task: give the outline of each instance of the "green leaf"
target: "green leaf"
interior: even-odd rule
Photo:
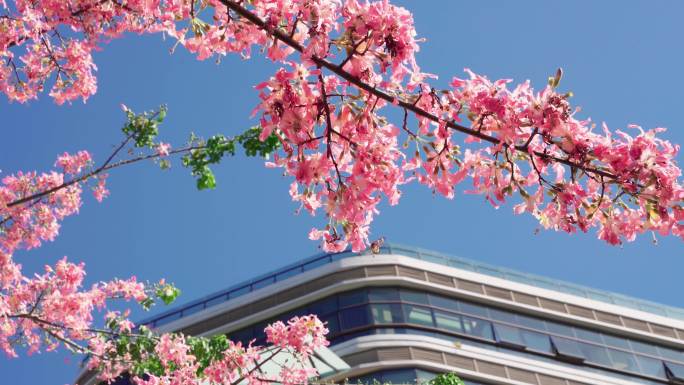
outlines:
[[[440,374],[428,382],[429,385],[465,385],[463,381],[454,373],[443,373],[445,374]]]
[[[216,180],[214,175],[210,168],[205,166],[204,170],[201,172],[197,181],[197,187],[199,190],[212,189],[216,188]]]
[[[183,166],[191,169],[191,175],[197,178],[197,186],[198,190],[212,189],[216,187],[217,182],[210,166],[217,164],[224,158],[228,156],[234,156],[236,153],[236,143],[242,146],[247,156],[258,156],[266,157],[277,150],[280,145],[280,139],[274,134],[272,134],[262,141],[260,137],[262,130],[260,126],[254,126],[233,138],[228,138],[222,135],[214,135],[205,142],[199,139],[193,134],[190,139],[189,143],[199,147],[193,150],[182,158],[182,162]]]
[[[159,126],[163,121],[166,115],[167,108],[163,105],[155,112],[144,112],[136,115],[131,109],[126,110],[127,122],[122,129],[123,133],[128,137],[130,136],[134,142],[135,147],[141,148],[144,147],[149,147],[151,148],[155,146],[155,139],[159,132]]]
[[[174,286],[170,284],[166,284],[157,288],[155,295],[160,299],[167,305],[168,305],[175,301],[180,294],[180,290]]]

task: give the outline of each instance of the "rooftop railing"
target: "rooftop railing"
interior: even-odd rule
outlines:
[[[684,309],[673,307],[609,292],[526,273],[522,273],[514,270],[490,265],[476,261],[419,248],[394,244],[385,244],[380,249],[380,254],[391,254],[404,256],[483,274],[542,288],[625,307],[643,311],[667,317],[684,320]],[[275,271],[232,286],[222,291],[201,298],[142,321],[141,323],[153,328],[161,326],[173,321],[236,298],[300,274],[339,260],[356,256],[370,254],[370,250],[360,253],[346,251],[339,253],[319,254],[289,265]]]

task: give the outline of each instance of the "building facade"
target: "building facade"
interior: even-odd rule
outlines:
[[[315,256],[164,313],[145,322],[160,332],[177,331],[192,335],[228,334],[234,340],[265,342],[264,327],[273,320],[286,320],[295,315],[316,314],[328,325],[331,350],[349,365],[348,369],[331,372],[323,380],[333,382],[373,382],[411,383],[428,379],[441,372],[455,372],[470,385],[516,384],[573,385],[684,384],[684,310],[487,265],[420,249],[395,245],[382,246],[379,254],[338,253]],[[86,374],[78,382],[88,384],[94,381]]]

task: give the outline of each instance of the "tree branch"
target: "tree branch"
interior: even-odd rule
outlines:
[[[358,88],[386,101],[413,112],[417,115],[438,123],[440,120],[437,116],[422,109],[413,104],[397,98],[362,81],[336,64],[315,56],[311,56],[310,60],[320,67],[325,68],[334,73]],[[266,33],[283,42],[300,53],[304,53],[304,47],[292,37],[278,29],[268,27],[266,23],[253,13],[234,0],[219,0],[225,6],[261,29]],[[534,154],[541,158],[557,162],[580,169],[610,179],[616,179],[615,175],[597,168],[588,166],[542,152],[535,151]],[[458,124],[452,121],[447,121],[446,126],[454,130],[469,135],[494,144],[502,144],[498,138]],[[504,142],[503,147],[511,147],[518,151],[527,153],[527,146],[519,145],[512,146]]]

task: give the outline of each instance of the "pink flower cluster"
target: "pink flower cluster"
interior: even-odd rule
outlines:
[[[213,362],[205,371],[207,378],[214,383],[220,384],[231,383],[244,376],[248,382],[256,384],[259,382],[256,377],[248,374],[251,368],[254,368],[257,363],[261,360],[261,349],[254,347],[250,344],[249,346],[243,346],[240,342],[236,343],[229,341],[229,347],[224,353],[221,359]]]
[[[212,360],[200,371],[201,361],[191,353],[191,345],[182,334],[163,334],[159,336],[152,354],[143,353],[144,358],[155,357],[162,365],[163,373],[145,373],[143,377],[134,376],[135,383],[139,385],[195,385],[203,380],[213,384],[227,384],[244,381],[251,385],[263,385],[275,382],[291,385],[307,384],[308,380],[318,374],[316,369],[311,367],[306,358],[318,347],[327,345],[324,335],[328,332],[314,315],[291,319],[286,327],[281,321],[266,328],[268,335],[278,334],[278,340],[273,342],[274,346],[268,347],[244,346],[238,342],[228,341],[228,348],[223,351],[220,357]],[[124,356],[117,360],[106,360],[108,352],[115,351],[116,347],[107,339],[98,339],[91,345],[95,353],[89,362],[89,368],[100,370],[100,379],[105,380],[112,380],[128,369],[125,362],[132,358]],[[260,369],[264,363],[272,360],[281,367],[279,373],[263,373]],[[283,349],[294,353],[285,360],[278,355]]]
[[[294,317],[285,324],[280,320],[268,326],[265,330],[268,342],[276,346],[283,348],[291,348],[303,357],[306,358],[318,348],[329,345],[325,337],[329,331],[324,324],[314,315],[307,315],[309,316]]]
[[[45,272],[32,278],[20,277],[4,282],[0,297],[0,347],[8,356],[16,356],[16,347],[20,344],[27,348],[29,354],[44,348],[49,351],[54,349],[66,340],[74,341],[91,340],[95,334],[91,329],[93,322],[93,311],[104,309],[109,300],[123,298],[141,300],[147,298],[144,285],[136,281],[134,277],[128,280],[114,280],[110,282],[93,285],[90,289],[83,289],[83,281],[85,276],[84,265],[70,263],[64,258],[54,266],[45,266]],[[18,269],[17,265],[5,267]]]
[[[70,174],[77,174],[81,173],[84,169],[92,164],[92,159],[90,154],[86,151],[80,151],[77,153],[72,155],[65,152],[64,154],[59,156],[55,164],[56,167],[61,167],[65,173]]]
[[[13,259],[16,251],[39,247],[43,241],[51,241],[57,236],[61,220],[78,212],[81,204],[82,183],[69,183],[70,178],[78,178],[91,166],[92,160],[89,153],[82,151],[72,155],[66,153],[58,157],[55,166],[63,169],[64,173],[55,171],[39,174],[35,172],[21,173],[5,176],[0,187],[0,347],[8,356],[15,356],[17,346],[24,346],[30,354],[43,348],[50,350],[60,345],[64,340],[83,340],[92,324],[94,311],[104,309],[107,300],[119,298],[141,300],[146,298],[145,287],[134,279],[114,281],[96,284],[89,289],[82,288],[85,274],[82,264],[73,264],[62,258],[55,266],[46,266],[44,272],[31,277],[25,276],[20,265]],[[47,191],[53,191],[48,194],[40,194]]]
[[[570,95],[558,92],[561,71],[538,93],[526,82],[509,89],[510,80],[492,81],[467,69],[468,79],[454,78],[448,89],[437,90],[427,81],[435,76],[422,72],[415,57],[420,47],[411,12],[386,0],[257,0],[246,2],[211,0],[205,2],[131,0],[123,8],[116,3],[75,0],[34,3],[15,0],[0,20],[0,56],[0,87],[11,99],[23,101],[35,97],[50,76],[57,76],[51,93],[58,103],[90,95],[96,90],[90,52],[104,42],[128,32],[169,34],[201,59],[233,53],[249,57],[255,47],[283,66],[269,80],[257,86],[260,102],[256,109],[263,129],[262,139],[272,134],[279,136],[283,149],[268,166],[282,167],[295,181],[290,187],[291,197],[312,214],[323,209],[328,223],[308,236],[322,241],[324,250],[363,249],[369,244],[370,225],[383,198],[395,205],[401,196],[399,186],[414,180],[449,198],[455,197],[456,186],[467,178],[473,181],[469,193],[481,194],[496,207],[515,196],[520,202],[513,211],[534,215],[543,227],[568,232],[597,228],[599,238],[616,245],[647,231],[684,237],[682,218],[684,194],[680,181],[681,171],[675,162],[678,147],[658,137],[661,129],[639,131],[635,134],[595,132],[592,122],[576,117],[578,111],[569,104]],[[381,112],[392,104],[404,110],[403,124],[392,124]],[[66,25],[76,32],[70,40],[59,39],[53,32]],[[482,142],[464,151],[453,133],[459,131],[468,134],[464,143]],[[165,154],[169,149],[160,145],[159,154]],[[334,74],[323,76],[321,66]],[[22,47],[27,52],[15,58]]]

